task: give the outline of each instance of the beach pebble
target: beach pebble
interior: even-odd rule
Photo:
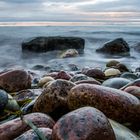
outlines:
[[[96,79],[96,78],[99,79],[104,79],[105,77],[104,71],[103,73],[101,70],[94,68],[92,68],[88,70],[83,73],[84,74],[88,76]]]
[[[112,128],[106,116],[100,111],[95,108],[91,107],[85,107],[78,109],[67,114],[58,120],[53,128],[52,137],[52,139],[57,140],[103,140],[101,139],[108,140],[115,140],[115,136]]]
[[[136,86],[140,87],[140,78],[138,79],[137,79],[129,83],[120,89],[123,90],[126,88],[130,86]]]
[[[121,74],[120,77],[128,79],[132,81],[138,79],[138,76],[136,74],[128,72],[125,72]]]
[[[114,67],[119,70],[121,70],[119,71],[123,73],[124,72],[129,72],[130,71],[128,67],[124,64],[120,63],[119,63]]]
[[[15,138],[19,136],[31,128],[24,122],[19,118],[12,120],[7,122],[0,125],[0,139],[6,140],[10,140]],[[23,119],[30,121],[37,127],[43,127],[52,129],[54,125],[54,121],[47,115],[40,113],[30,113],[32,114],[28,114],[23,117]]]
[[[104,73],[106,77],[115,76],[117,76],[121,74],[121,72],[117,69],[113,68],[110,68],[106,69]]]
[[[72,77],[68,72],[60,70],[62,71],[58,72],[58,73],[55,79],[59,79],[70,80]]]
[[[134,86],[128,86],[128,87],[124,89],[124,91],[129,93],[135,96],[140,99],[140,87]]]
[[[106,67],[113,67],[117,65],[119,63],[121,63],[119,61],[115,60],[110,60],[110,61],[106,63]]]
[[[75,57],[79,56],[79,54],[77,50],[75,49],[69,49],[67,50],[63,53],[62,54],[60,57],[62,58]]]
[[[8,95],[4,90],[0,90],[0,111],[2,114],[2,110],[3,111],[5,107],[8,102]]]
[[[91,84],[95,84],[100,85],[102,84],[98,81],[94,79],[90,80],[83,80],[75,82],[76,85],[86,83]]]
[[[0,74],[0,87],[6,91],[9,92],[14,92],[19,91],[25,89],[27,89],[31,87],[31,77],[29,73],[23,70],[12,70],[14,71],[10,71]]]
[[[49,72],[51,73],[47,73],[42,76],[44,77],[48,77],[49,76],[55,79],[56,79],[56,78],[58,74],[58,72]]]
[[[101,84],[104,86],[109,87],[117,89],[119,89],[124,86],[131,82],[132,81],[125,78],[115,77],[116,78],[111,78],[106,80]]]
[[[70,81],[75,82],[83,80],[90,80],[94,79],[90,77],[85,75],[86,74],[77,74],[73,76],[70,80]]]
[[[140,119],[140,107],[139,109],[140,104],[140,100],[134,96],[123,91],[116,89],[102,86],[98,85],[88,84],[79,84],[81,85],[77,85],[71,89],[69,94],[68,97],[68,103],[69,107],[71,110],[79,108],[85,106],[90,106],[95,107],[100,110],[108,117],[119,122],[133,122],[137,121],[140,122],[139,117]]]
[[[46,76],[46,77],[41,78],[38,83],[38,87],[44,87],[42,86],[49,82],[54,80],[55,79],[50,76]]]
[[[18,137],[13,140],[40,140],[40,139],[37,134],[36,134],[34,130],[30,129],[32,130],[29,130]],[[38,128],[38,129],[44,136],[47,140],[53,140],[51,139],[52,135],[52,129],[48,128]]]
[[[59,80],[56,80],[52,82],[46,87],[42,93],[37,99],[34,105],[33,110],[35,112],[41,112],[50,114],[52,117],[56,119],[57,118],[64,114],[64,113],[68,111],[67,98],[69,92],[71,88],[75,86],[75,84],[71,82],[66,80],[62,80],[58,79]]]
[[[25,104],[25,103],[35,99],[37,97],[42,93],[42,89],[26,89],[28,90],[23,90],[16,93],[17,94],[12,97],[21,105]]]
[[[116,140],[140,140],[140,138],[133,132],[121,124],[117,122],[110,119],[109,120],[109,121],[113,129],[115,134]]]

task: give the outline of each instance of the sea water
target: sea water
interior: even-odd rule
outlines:
[[[136,67],[140,67],[140,53],[135,51],[133,48],[136,44],[140,42],[140,24],[110,24],[112,25],[104,24],[63,24],[39,24],[5,24],[1,23],[0,26],[0,70],[11,67],[18,66],[25,68],[30,69],[36,65],[49,66],[56,69],[67,69],[69,64],[77,64],[80,68],[88,66],[89,67],[97,67],[101,68],[105,67],[105,63],[113,59],[117,60],[129,66],[130,68],[135,69]],[[33,38],[39,36],[71,36],[82,37],[85,41],[85,45],[84,54],[80,55],[79,57],[69,58],[62,59],[60,56],[62,52],[61,51],[57,51],[42,53],[22,53],[21,44],[24,41],[29,40]],[[120,37],[125,39],[128,43],[130,47],[130,56],[125,56],[109,55],[111,56],[96,53],[96,49],[103,46],[107,42]]]

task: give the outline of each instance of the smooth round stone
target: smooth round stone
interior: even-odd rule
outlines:
[[[22,120],[21,119],[19,116],[18,118],[14,119],[11,120],[4,123],[0,125],[0,139],[3,140],[14,140],[12,139],[16,138],[25,132],[31,129],[31,127],[26,123]],[[31,122],[38,128],[41,127],[49,128],[52,129],[55,123],[53,119],[49,116],[45,114],[41,113],[37,112],[39,113],[34,113],[28,114],[23,116],[23,119]]]
[[[5,107],[8,102],[8,95],[4,90],[0,90],[0,112],[2,112],[2,111]]]
[[[104,86],[113,88],[118,89],[119,89],[124,86],[131,82],[132,81],[124,78],[117,77],[119,78],[111,78],[106,80],[101,84]]]
[[[106,77],[113,76],[117,76],[121,74],[121,73],[118,69],[110,68],[106,70],[105,71],[104,73]]]
[[[115,137],[113,130],[107,118],[102,112],[95,108],[91,107],[82,107],[82,108],[75,110],[65,115],[58,120],[53,128],[52,135],[52,139],[55,140],[116,140]]]
[[[42,93],[42,89],[26,89],[28,90],[24,90],[20,91],[14,96],[12,97],[21,105],[22,105],[33,100],[37,97]]]
[[[70,81],[75,82],[83,80],[90,80],[94,79],[83,74],[77,74],[73,76],[70,80]]]
[[[109,120],[109,121],[113,129],[115,134],[116,140],[140,140],[140,139],[137,135],[127,128],[119,123],[110,119]]]
[[[67,72],[62,70],[59,72],[58,73],[56,77],[56,79],[59,79],[70,80],[72,76]]]
[[[40,139],[37,134],[36,134],[34,130],[30,129],[32,130],[29,130],[21,135],[15,139],[13,140],[40,140]],[[43,134],[46,139],[47,140],[51,140],[52,130],[53,129],[47,128],[38,128],[41,133]]]
[[[139,121],[140,123],[140,100],[134,96],[123,91],[116,89],[108,87],[98,85],[90,84],[81,84],[73,87],[70,91],[68,97],[68,103],[69,107],[71,110],[76,109],[80,107],[86,106],[90,106],[95,107],[103,112],[107,117],[122,123],[130,122],[140,124]]]
[[[75,82],[76,85],[85,83],[90,84],[95,84],[100,85],[102,84],[98,81],[93,79],[94,80],[83,80]]]
[[[119,63],[118,63],[115,68],[119,69],[121,73],[122,72],[129,72],[129,70],[125,64]]]
[[[6,91],[9,92],[15,92],[26,89],[31,88],[31,74],[29,72],[22,70],[11,70],[13,71],[8,71],[4,73],[0,74],[0,87]]]
[[[50,83],[43,91],[41,95],[39,96],[35,102],[33,109],[34,112],[39,112],[46,113],[50,115],[54,118],[58,118],[63,115],[69,111],[67,103],[67,97],[71,88],[75,86],[75,84],[70,81],[58,79],[59,80],[55,80]]]
[[[88,70],[84,73],[82,73],[90,77],[100,79],[104,79],[105,77],[104,71],[103,73],[100,69],[92,68]]]
[[[48,76],[41,78],[39,81],[38,86],[41,87],[47,83],[54,80],[55,79],[50,76]]]
[[[77,50],[75,49],[69,49],[65,51],[61,56],[61,58],[75,57],[77,57],[79,54]]]
[[[111,67],[116,66],[119,62],[120,64],[120,62],[116,60],[112,60],[108,62],[107,61],[106,67]]]
[[[5,108],[7,109],[5,110],[14,111],[19,111],[20,109],[20,108],[16,100],[9,94],[8,95],[8,102]]]
[[[125,87],[124,91],[129,93],[135,96],[140,99],[140,87],[134,86],[130,86],[126,88]]]
[[[128,72],[126,72],[122,74],[121,75],[120,77],[128,79],[133,81],[134,80],[138,79],[138,78],[135,74]]]

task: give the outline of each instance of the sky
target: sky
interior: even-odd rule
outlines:
[[[28,21],[45,21],[68,22],[66,21],[73,22],[92,22],[96,21],[100,22],[104,21],[109,22],[109,21],[124,22],[140,22],[140,0],[0,0],[0,21],[3,22]]]

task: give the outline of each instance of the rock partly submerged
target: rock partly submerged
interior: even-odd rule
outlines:
[[[39,53],[40,52],[44,52],[56,50],[60,50],[75,49],[80,53],[82,53],[84,49],[85,41],[84,39],[77,37],[67,37],[55,36],[53,37],[37,37],[29,41],[25,42],[22,43],[22,51],[25,51],[26,50]]]
[[[118,38],[114,40],[107,43],[102,47],[98,49],[96,49],[96,52],[104,53],[109,54],[129,54],[130,49],[128,43],[122,38]]]

